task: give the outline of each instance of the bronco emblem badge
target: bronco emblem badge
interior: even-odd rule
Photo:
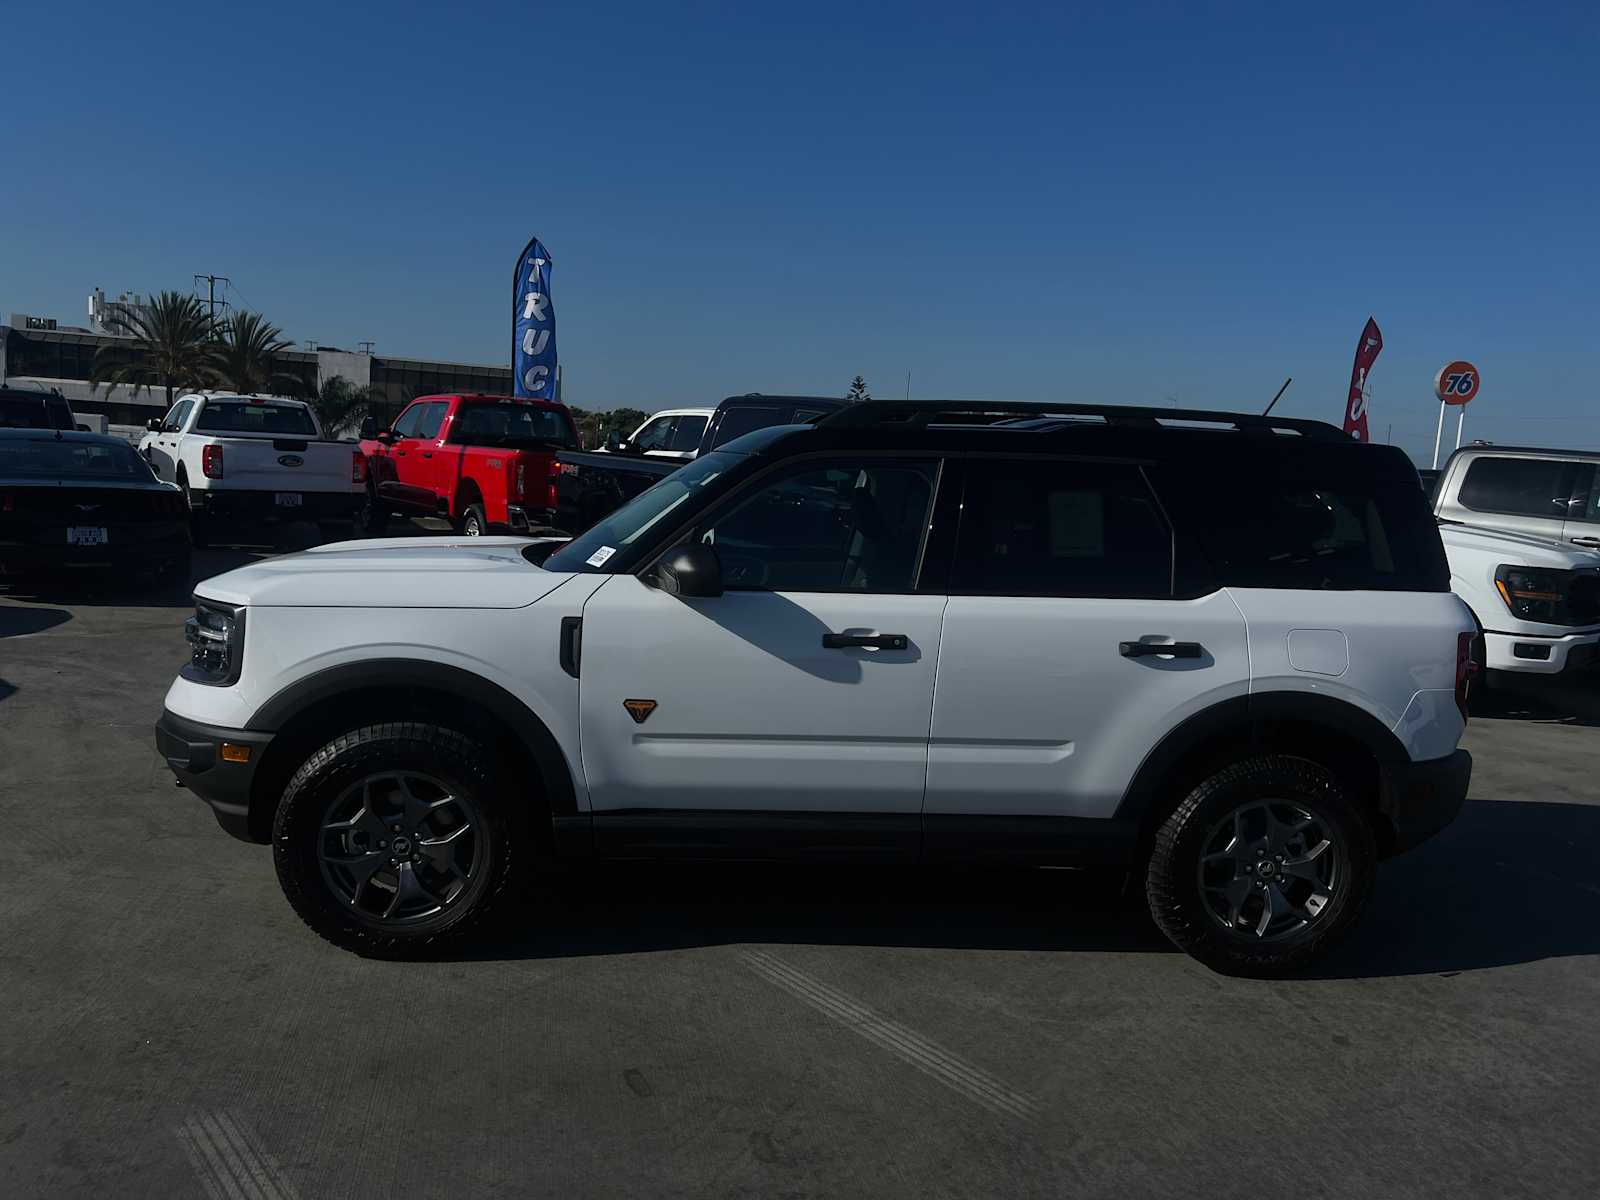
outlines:
[[[657,702],[650,699],[624,699],[623,705],[636,724],[642,724],[651,714],[657,706]]]

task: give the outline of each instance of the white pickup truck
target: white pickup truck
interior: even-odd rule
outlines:
[[[1520,674],[1546,676],[1592,672],[1600,663],[1600,555],[1570,542],[1513,531],[1460,523],[1446,519],[1439,528],[1449,565],[1452,591],[1466,603],[1483,629],[1480,667],[1491,673],[1482,682],[1492,685],[1495,675]]]
[[[138,448],[160,479],[179,484],[188,500],[195,545],[229,541],[238,535],[259,536],[262,528],[294,522],[324,524],[352,522],[365,494],[365,458],[354,444],[324,440],[316,414],[304,402],[227,394],[188,394],[179,398],[163,419],[152,421]]]

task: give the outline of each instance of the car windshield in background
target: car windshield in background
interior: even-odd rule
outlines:
[[[550,571],[587,572],[602,569],[608,559],[630,546],[745,457],[734,453],[714,452],[705,455],[666,477],[569,543],[542,563]]]
[[[129,446],[110,442],[89,442],[35,438],[2,438],[0,442],[0,478],[73,478],[149,482],[153,476],[144,460]]]
[[[196,432],[219,433],[244,433],[316,437],[316,428],[308,410],[300,407],[247,402],[222,402],[206,400],[194,428]]]
[[[574,447],[576,443],[571,425],[562,412],[524,404],[498,403],[464,405],[458,413],[451,439],[462,444],[511,445],[526,443]]]

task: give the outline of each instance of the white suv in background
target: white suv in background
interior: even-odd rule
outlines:
[[[254,564],[202,583],[189,629],[192,658],[168,692],[156,739],[171,768],[237,837],[271,843],[280,881],[293,907],[323,937],[365,953],[400,954],[468,930],[487,914],[515,878],[550,860],[649,857],[1115,864],[1137,874],[1156,922],[1178,946],[1219,969],[1268,975],[1304,965],[1352,925],[1370,893],[1377,865],[1450,823],[1467,795],[1471,761],[1459,747],[1475,623],[1450,586],[1438,533],[1405,456],[1314,422],[1156,409],[865,402],[808,425],[762,429],[697,458],[568,543],[498,538],[354,542]]]

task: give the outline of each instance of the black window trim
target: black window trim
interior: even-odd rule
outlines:
[[[1216,585],[1191,594],[1180,594],[1178,589],[1177,548],[1178,531],[1147,472],[1147,461],[1100,456],[1039,453],[993,453],[974,451],[961,453],[959,518],[949,544],[950,557],[944,594],[954,597],[982,597],[1051,600],[1191,600],[1220,590]],[[1104,593],[1090,593],[1059,591],[1018,591],[1008,588],[986,589],[958,588],[954,586],[954,562],[959,551],[962,528],[965,519],[967,491],[971,476],[968,466],[999,460],[1025,460],[1133,467],[1167,532],[1168,538],[1168,585],[1165,594],[1137,593],[1124,590]]]
[[[932,529],[940,513],[949,456],[932,450],[825,449],[789,456],[770,462],[711,499],[695,513],[686,516],[652,548],[642,551],[637,565],[626,571],[646,583],[658,560],[668,551],[694,536],[704,523],[716,519],[773,477],[821,460],[833,462],[849,459],[883,462],[905,459],[934,463],[933,490],[913,569],[910,591],[883,591],[846,588],[795,590],[795,594],[872,596],[946,594],[942,586],[933,592],[923,586]],[[728,587],[726,591],[753,592],[774,592],[766,588]]]

